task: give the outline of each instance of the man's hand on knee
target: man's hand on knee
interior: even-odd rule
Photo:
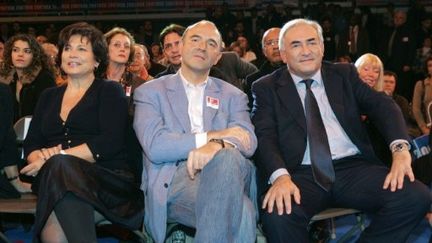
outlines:
[[[295,203],[300,204],[300,191],[296,185],[294,184],[289,175],[282,175],[275,180],[270,188],[267,192],[263,201],[262,209],[267,209],[267,213],[272,213],[274,206],[276,206],[278,214],[281,215],[285,212],[286,214],[290,214],[292,209],[291,203],[291,199],[292,195]]]
[[[205,167],[205,166],[214,156],[218,151],[222,149],[222,145],[213,142],[209,142],[201,147],[193,150],[189,152],[187,163],[187,171],[191,179],[194,179],[196,174]]]
[[[397,189],[402,189],[404,181],[406,175],[412,183],[415,179],[411,165],[411,156],[409,151],[402,151],[398,152],[392,152],[393,158],[392,165],[389,173],[386,177],[383,187],[383,189],[388,189],[390,186],[390,190],[394,192]]]

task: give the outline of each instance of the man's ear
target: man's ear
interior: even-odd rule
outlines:
[[[287,63],[287,59],[285,50],[278,50],[280,51],[280,55],[282,60],[285,64]]]

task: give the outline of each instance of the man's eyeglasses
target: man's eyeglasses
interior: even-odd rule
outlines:
[[[265,47],[270,46],[275,47],[273,46],[278,46],[279,42],[280,41],[276,39],[274,40],[269,40],[264,42],[264,45]]]

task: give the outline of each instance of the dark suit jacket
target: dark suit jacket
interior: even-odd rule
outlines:
[[[18,160],[18,158],[15,134],[13,128],[13,114],[12,95],[10,89],[7,85],[0,83],[0,170],[5,166],[14,165]]]
[[[234,52],[222,52],[222,56],[218,62],[214,67],[217,67],[225,76],[224,80],[242,90],[243,90],[243,86],[242,81],[249,75],[257,71],[257,67],[251,63],[247,62],[243,60]]]
[[[367,30],[361,27],[359,27],[356,43],[356,53],[353,53],[355,59],[368,52],[370,52],[370,48],[369,37]],[[347,55],[351,54],[349,52],[349,46],[348,44],[350,40],[350,36],[349,25],[345,30],[340,36],[339,41],[337,47],[337,56]]]
[[[277,169],[286,168],[291,174],[301,164],[306,147],[307,137],[305,116],[301,100],[291,76],[286,68],[282,68],[253,83],[252,90],[256,96],[253,111],[253,121],[258,141],[258,171],[261,175],[262,186],[267,186],[267,182],[271,174]],[[388,144],[396,139],[410,140],[406,131],[402,114],[392,98],[371,89],[359,79],[357,72],[354,66],[346,64],[333,64],[324,62],[321,71],[325,88],[330,105],[343,129],[351,140],[358,148],[365,159],[372,162],[379,162],[374,153],[360,117],[361,114],[367,114],[369,118],[379,129]]]
[[[387,53],[388,47],[392,33],[393,33],[393,29],[389,29],[385,37],[381,53],[384,65],[386,69],[391,70],[397,73],[401,71],[403,66],[413,66],[414,60],[416,53],[416,44],[415,37],[412,30],[405,24],[395,29],[396,31],[393,41],[391,56],[388,56]]]
[[[56,86],[55,80],[51,72],[44,69],[42,69],[31,83],[24,84],[21,90],[20,95],[20,102],[18,103],[15,96],[13,100],[14,102],[14,121],[16,121],[21,117],[29,115],[33,115],[34,110],[41,94],[45,89]],[[13,95],[16,93],[16,80],[19,78],[16,76],[14,76],[14,81],[10,83],[10,87]]]

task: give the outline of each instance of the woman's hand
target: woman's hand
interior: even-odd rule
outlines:
[[[25,174],[29,176],[36,176],[38,172],[45,162],[54,155],[59,154],[60,154],[61,148],[61,144],[58,145],[50,148],[43,148],[39,150],[36,150],[30,153],[27,158],[28,165],[23,168],[20,172],[20,173]]]

